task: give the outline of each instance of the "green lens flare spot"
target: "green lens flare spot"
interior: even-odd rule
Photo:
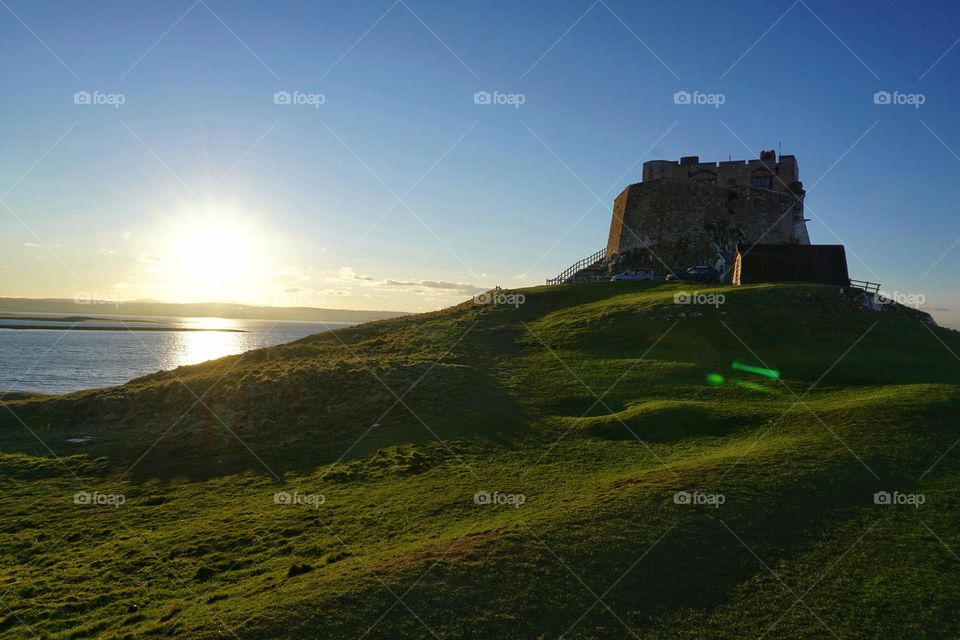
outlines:
[[[714,386],[720,386],[724,384],[725,378],[721,374],[715,373],[711,373],[706,376],[706,380],[709,385]]]
[[[780,379],[780,372],[776,370],[752,366],[734,361],[730,367],[735,370],[751,373],[774,379]]]

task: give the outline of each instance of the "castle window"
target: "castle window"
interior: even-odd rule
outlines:
[[[767,175],[765,176],[755,176],[751,178],[751,186],[757,187],[768,188],[768,189],[772,187],[772,176]]]

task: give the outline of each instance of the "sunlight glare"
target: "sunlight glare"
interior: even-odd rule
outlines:
[[[209,204],[199,214],[188,210],[174,223],[166,238],[163,264],[156,269],[173,299],[195,301],[244,301],[258,298],[266,288],[273,263],[269,235],[255,224],[252,218],[238,214],[235,209],[221,204]]]

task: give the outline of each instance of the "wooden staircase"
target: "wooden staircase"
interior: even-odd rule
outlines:
[[[606,270],[603,263],[606,256],[606,247],[585,258],[573,264],[556,277],[545,280],[547,285],[571,284],[572,283],[597,281],[606,278]]]

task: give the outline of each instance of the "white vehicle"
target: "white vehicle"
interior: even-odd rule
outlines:
[[[610,281],[629,281],[654,280],[654,273],[652,269],[629,269],[612,277]]]

